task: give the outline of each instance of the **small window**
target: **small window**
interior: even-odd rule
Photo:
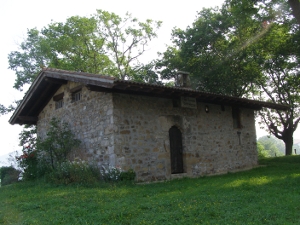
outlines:
[[[72,95],[72,102],[80,101],[82,97],[82,87],[84,86],[80,85],[79,86],[72,88],[70,91]]]
[[[180,100],[178,99],[172,99],[173,107],[176,108],[180,107]]]
[[[63,107],[64,105],[63,96],[64,98],[64,93],[60,93],[62,94],[59,94],[53,97],[53,99],[55,102],[55,109],[58,109]]]
[[[64,104],[63,99],[60,100],[55,102],[55,108],[57,109],[62,108]]]
[[[77,91],[79,92],[72,93],[72,101],[75,102],[81,100],[81,91]]]
[[[241,119],[241,112],[239,108],[237,107],[232,107],[232,112],[233,122],[233,126],[234,128],[238,128],[238,129],[242,128]]]

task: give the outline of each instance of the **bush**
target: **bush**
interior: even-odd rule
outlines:
[[[121,172],[120,176],[120,180],[123,181],[134,181],[134,180],[136,176],[136,174],[133,169],[128,169],[130,170]]]
[[[47,132],[47,136],[43,139],[36,139],[32,136],[35,132],[35,130],[26,131],[22,133],[21,138],[20,144],[24,146],[22,151],[22,155],[16,157],[19,166],[23,172],[23,180],[31,180],[45,176],[46,174],[53,173],[57,166],[57,173],[60,174],[62,165],[60,164],[67,162],[67,155],[72,149],[80,144],[80,141],[75,138],[68,125],[53,117],[50,123],[50,127]]]
[[[80,145],[80,140],[76,139],[70,128],[68,124],[59,120],[53,117],[50,122],[50,126],[47,132],[47,136],[43,139],[37,139],[37,149],[44,153],[44,157],[48,156],[50,165],[54,169],[57,167],[61,167],[61,164],[66,163],[68,155],[72,150]]]
[[[102,166],[101,175],[102,179],[107,182],[108,181],[118,181],[120,180],[120,176],[122,171],[121,168],[110,166],[107,168],[104,166]]]
[[[38,138],[35,145],[34,141],[30,141],[27,134],[22,142],[25,147],[23,149],[23,154],[17,158],[20,167],[23,171],[23,179],[28,180],[44,177],[46,181],[58,184],[92,184],[101,180],[108,181],[131,181],[135,179],[135,173],[133,170],[123,171],[119,168],[113,167],[106,168],[102,167],[101,171],[97,166],[91,166],[86,162],[81,160],[69,161],[68,158],[69,153],[76,147],[80,146],[80,141],[75,137],[67,123],[66,124],[55,118],[51,119],[49,128],[47,131],[47,136],[42,139]]]
[[[31,180],[37,178],[37,164],[38,166],[37,152],[32,146],[28,145],[29,146],[23,147],[22,154],[23,155],[17,156],[16,155],[16,159],[19,165],[19,166],[23,171],[23,179],[27,180]]]
[[[258,159],[262,159],[270,157],[269,152],[266,150],[265,150],[263,145],[259,142],[257,142],[257,143]]]
[[[131,169],[127,171],[122,171],[122,169],[118,167],[113,167],[111,166],[107,168],[103,166],[101,172],[102,179],[107,182],[122,181],[132,181],[134,180],[136,175],[133,169]]]
[[[78,161],[67,161],[62,163],[54,169],[46,176],[46,180],[53,183],[58,184],[90,184],[98,182],[100,179],[100,173],[98,168],[90,165],[84,161],[80,160],[76,160]]]
[[[6,185],[14,183],[18,181],[20,173],[20,171],[16,169],[11,166],[7,167],[1,167],[0,170],[1,185]]]

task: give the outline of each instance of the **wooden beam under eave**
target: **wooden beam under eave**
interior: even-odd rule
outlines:
[[[45,81],[46,81],[53,84],[61,84],[59,85],[67,84],[68,81],[67,80],[57,79],[53,78],[45,77]]]
[[[99,86],[90,85],[86,85],[86,87],[89,91],[100,92],[111,92],[114,91],[110,88],[103,87]]]
[[[18,116],[18,119],[22,121],[29,122],[35,122],[35,124],[38,120],[38,117],[30,116]]]
[[[40,93],[38,97],[30,107],[27,114],[38,114],[42,110],[52,97],[53,96],[48,94],[51,93],[55,93],[59,88],[60,87],[52,83],[52,85],[45,86],[47,87],[42,91],[44,92]],[[54,89],[52,92],[51,90],[53,87],[54,85]]]

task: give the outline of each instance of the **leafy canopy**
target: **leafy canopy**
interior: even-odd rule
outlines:
[[[242,0],[226,0],[221,8],[214,8],[204,9],[198,13],[198,16],[192,25],[184,30],[173,28],[173,43],[164,53],[160,53],[160,58],[157,62],[156,66],[164,78],[173,78],[177,70],[184,70],[191,73],[191,77],[195,88],[199,90],[240,97],[251,97],[260,100],[289,105],[290,109],[286,111],[263,109],[259,113],[263,127],[278,138],[284,141],[287,155],[292,154],[293,134],[297,127],[300,119],[299,95],[300,79],[299,69],[300,62],[299,25],[292,14],[289,3],[283,0],[258,0],[254,1]]]
[[[177,70],[184,70],[190,72],[194,87],[199,90],[240,97],[248,93],[252,87],[252,83],[256,77],[260,76],[260,71],[256,70],[257,65],[254,59],[248,57],[248,37],[259,31],[255,26],[232,17],[232,13],[225,4],[221,9],[217,8],[204,9],[198,13],[197,18],[193,24],[184,30],[175,28],[172,33],[173,39],[173,46],[169,46],[166,52],[161,53],[162,58],[158,61],[157,66],[161,71],[163,77],[168,78],[175,76]]]
[[[11,52],[8,56],[9,64],[9,68],[15,71],[17,77],[14,86],[17,90],[22,90],[23,86],[32,82],[42,67],[49,67],[68,70],[89,72],[96,74],[106,74],[117,77],[121,79],[134,79],[133,75],[139,72],[143,66],[139,63],[138,59],[146,50],[146,46],[152,39],[157,37],[156,31],[161,27],[161,21],[148,20],[141,22],[128,13],[122,18],[116,14],[101,10],[97,10],[97,13],[89,17],[84,17],[74,16],[67,19],[66,22],[53,22],[39,30],[35,28],[27,30],[27,37],[20,45],[20,50]]]

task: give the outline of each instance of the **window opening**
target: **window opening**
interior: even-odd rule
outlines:
[[[236,128],[242,128],[241,119],[241,113],[240,109],[236,107],[232,107],[232,111],[233,123],[233,127]]]
[[[81,100],[81,91],[79,91],[72,94],[72,101],[75,102]]]
[[[60,100],[55,102],[55,108],[57,109],[62,108],[64,104],[63,99]]]
[[[74,102],[78,101],[82,99],[82,89],[83,85],[79,85],[79,86],[72,88],[70,91],[72,95],[72,102]]]
[[[64,105],[63,96],[64,98],[64,93],[61,93],[53,97],[53,99],[55,102],[55,109],[58,109],[63,107]]]

